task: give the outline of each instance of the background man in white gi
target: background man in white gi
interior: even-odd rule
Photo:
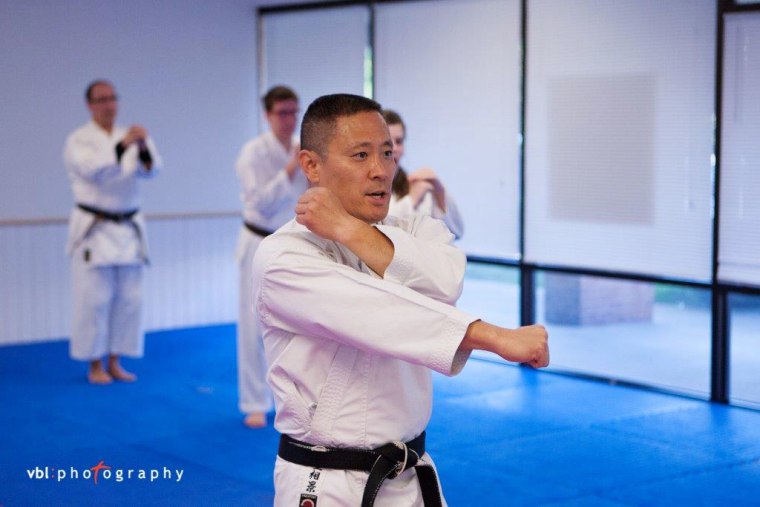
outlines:
[[[94,384],[108,384],[114,380],[135,381],[135,375],[123,369],[119,361],[120,356],[140,357],[143,353],[143,336],[141,316],[142,265],[147,261],[147,254],[144,218],[139,211],[138,178],[153,176],[162,162],[144,126],[134,125],[128,128],[115,125],[118,99],[113,85],[109,81],[98,80],[89,85],[85,95],[92,120],[68,136],[64,151],[64,160],[76,205],[71,214],[67,250],[71,258],[73,289],[73,328],[70,344],[71,358],[90,361],[88,380]],[[109,357],[107,367],[102,363],[105,355]]]
[[[390,132],[393,143],[393,154],[398,167],[393,181],[389,215],[404,217],[416,214],[424,214],[442,220],[457,239],[461,238],[464,232],[464,224],[455,201],[432,168],[424,167],[407,174],[400,164],[405,152],[406,130],[405,124],[400,116],[396,111],[385,109],[382,113]]]
[[[275,426],[282,436],[275,468],[276,506],[311,504],[337,506],[377,505],[390,506],[439,505],[443,502],[431,457],[424,452],[424,431],[432,412],[432,369],[451,376],[461,371],[473,348],[491,351],[506,359],[541,367],[549,363],[546,329],[536,325],[510,330],[486,323],[453,307],[461,291],[466,260],[464,254],[452,245],[453,237],[442,222],[423,215],[402,219],[386,218],[395,168],[390,135],[377,103],[360,96],[339,94],[320,97],[310,105],[304,117],[301,134],[300,164],[311,185],[298,201],[295,218],[263,241],[254,259],[255,304],[262,324],[264,345],[270,365],[268,380],[274,394],[276,409]]]
[[[307,187],[307,182],[299,168],[297,159],[298,141],[294,134],[297,125],[298,99],[293,90],[284,86],[276,86],[269,90],[262,100],[270,130],[247,143],[242,149],[236,164],[236,170],[242,188],[243,216],[244,225],[239,234],[237,257],[240,264],[239,313],[237,332],[238,383],[239,391],[239,409],[245,414],[244,423],[251,428],[266,426],[266,414],[272,407],[271,395],[266,383],[266,364],[260,332],[252,301],[251,272],[253,256],[261,240],[293,217],[295,204],[299,196]]]

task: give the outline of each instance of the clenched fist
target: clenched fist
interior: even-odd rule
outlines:
[[[357,219],[348,214],[337,196],[330,190],[324,187],[312,187],[302,194],[297,203],[295,210],[297,222],[305,226],[314,233],[323,238],[335,241],[341,241],[341,232],[352,225]]]

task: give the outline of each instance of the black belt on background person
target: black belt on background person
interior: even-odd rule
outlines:
[[[261,228],[249,222],[244,221],[244,224],[247,229],[253,233],[262,237],[266,237],[272,234],[272,232]]]
[[[132,217],[140,210],[136,209],[129,210],[122,212],[112,212],[78,203],[77,208],[94,215],[99,219],[117,222],[131,221]]]
[[[117,223],[121,223],[126,222],[132,226],[140,242],[140,255],[143,262],[149,263],[142,232],[139,226],[132,218],[138,213],[139,209],[134,209],[121,212],[113,212],[93,207],[85,204],[77,203],[77,207],[83,211],[92,214],[95,218],[89,225],[84,233],[76,242],[73,248],[77,248],[92,232],[100,221],[109,221]],[[90,261],[90,250],[86,249],[84,253],[86,262]]]
[[[441,494],[435,469],[431,464],[422,462],[420,458],[425,452],[425,431],[410,442],[393,442],[375,449],[354,449],[332,448],[300,442],[286,435],[281,435],[278,456],[288,462],[315,468],[363,471],[369,473],[362,500],[361,507],[372,507],[378,492],[385,479],[394,479],[405,470],[415,467],[425,507],[442,507]]]

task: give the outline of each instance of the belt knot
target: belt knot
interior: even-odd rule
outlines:
[[[405,442],[399,441],[395,441],[374,450],[381,455],[376,460],[382,459],[386,461],[381,468],[387,471],[389,466],[392,466],[387,477],[389,479],[395,479],[404,471],[415,466],[418,462],[420,457],[414,449],[410,449]],[[377,467],[377,460],[375,465]]]

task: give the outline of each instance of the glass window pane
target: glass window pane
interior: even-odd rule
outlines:
[[[760,12],[738,14],[726,16],[725,33],[724,73],[721,143],[721,176],[719,274],[720,280],[760,285],[760,169],[760,74]]]
[[[520,116],[520,0],[442,0],[380,4],[376,6],[375,58],[376,98],[385,107],[398,111],[407,125],[406,153],[402,164],[407,171],[429,166],[434,169],[456,201],[464,222],[465,231],[459,245],[470,254],[508,259],[518,259],[519,187],[518,171],[519,159],[518,140]]]
[[[731,403],[747,405],[760,409],[760,295],[753,295],[731,294],[729,298],[730,316],[730,370],[729,393]]]
[[[716,13],[715,2],[686,0],[530,0],[528,9],[527,78],[525,150],[526,190],[526,260],[537,263],[643,273],[686,279],[709,280],[711,273],[711,182],[714,124],[715,41]]]
[[[548,328],[551,354],[551,369],[574,372],[650,385],[704,397],[709,397],[711,340],[710,333],[711,302],[709,289],[684,288],[674,285],[545,272],[538,275],[536,294],[537,320]]]

